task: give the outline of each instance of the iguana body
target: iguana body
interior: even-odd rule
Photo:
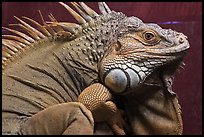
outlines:
[[[17,33],[24,38],[14,37],[9,35],[3,36],[3,40],[2,63],[3,70],[2,75],[2,98],[3,102],[2,109],[2,119],[3,133],[10,134],[93,134],[93,122],[92,115],[81,103],[67,103],[70,102],[77,102],[80,94],[85,88],[94,83],[101,83],[113,92],[116,92],[116,104],[123,108],[127,114],[127,119],[125,129],[126,134],[182,134],[182,123],[179,105],[175,96],[171,90],[171,76],[172,76],[182,60],[183,52],[190,47],[184,35],[170,30],[165,30],[155,25],[145,24],[136,17],[127,17],[123,14],[112,11],[103,3],[99,3],[99,7],[101,11],[102,15],[97,14],[82,3],[71,3],[81,12],[82,18],[63,3],[60,3],[75,17],[79,24],[63,22],[57,22],[54,17],[50,15],[51,22],[47,23],[43,21],[44,27],[28,18],[25,18],[33,23],[37,30],[18,18],[21,23],[20,27],[29,34],[27,35],[7,29],[12,32]],[[150,36],[144,37],[151,40],[145,41],[143,37],[143,32],[147,30],[152,30]],[[81,121],[83,126],[88,129],[80,128],[82,132],[75,131]],[[53,123],[46,117],[53,112]],[[70,123],[68,117],[71,119],[76,119],[76,123]],[[157,38],[151,41],[152,33]],[[135,69],[126,71],[126,67]],[[172,66],[171,70],[166,68],[166,66]],[[40,121],[41,125],[45,128],[38,127]],[[58,124],[65,121],[62,125]],[[55,131],[51,129],[60,129]],[[61,117],[56,114],[62,115]]]

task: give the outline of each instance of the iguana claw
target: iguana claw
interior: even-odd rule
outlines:
[[[105,122],[109,125],[112,130],[114,134],[119,135],[125,135],[124,128],[123,130],[124,121],[122,118],[120,111],[117,108],[117,107],[113,101],[113,97],[105,86],[99,83],[98,83],[91,85],[82,91],[78,98],[78,101],[82,103],[92,112],[94,119],[95,122]]]

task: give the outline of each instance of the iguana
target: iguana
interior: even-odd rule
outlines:
[[[78,13],[65,3],[59,2],[79,23],[62,22],[58,22],[52,14],[49,15],[50,21],[44,21],[42,14],[40,14],[43,24],[41,24],[28,17],[23,17],[23,20],[15,16],[19,23],[10,25],[19,27],[22,30],[18,30],[5,27],[2,28],[15,34],[8,35],[2,35],[2,130],[3,134],[101,134],[101,132],[119,134],[182,134],[183,130],[183,126],[180,107],[176,95],[171,88],[175,72],[181,67],[183,58],[187,50],[190,47],[186,36],[171,29],[163,29],[156,24],[150,23],[144,23],[138,18],[133,16],[129,17],[122,13],[113,11],[103,2],[99,2],[99,8],[101,13],[99,14],[82,2],[71,2],[72,6],[78,11]],[[100,125],[101,119],[109,124],[111,128],[104,131]]]

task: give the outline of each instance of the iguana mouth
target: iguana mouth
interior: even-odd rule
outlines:
[[[164,49],[160,49],[160,53],[158,52],[155,54],[166,55],[178,55],[183,53],[189,49],[190,47],[188,41],[186,40],[185,42],[174,47],[167,48],[163,50]],[[152,53],[154,53],[153,51]]]

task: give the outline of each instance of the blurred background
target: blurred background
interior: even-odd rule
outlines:
[[[168,28],[184,33],[188,38],[191,46],[189,51],[184,60],[186,65],[184,69],[179,72],[176,76],[173,85],[173,90],[177,93],[179,100],[181,106],[183,119],[184,129],[184,135],[202,135],[202,69],[202,28],[202,2],[107,2],[107,3],[111,9],[116,11],[120,11],[124,13],[128,16],[135,16],[139,18],[145,22],[151,23],[155,23],[159,24],[162,28]],[[42,23],[38,11],[39,10],[41,11],[46,21],[49,21],[48,14],[52,13],[58,21],[65,21],[76,22],[61,5],[55,2],[2,2],[2,26],[8,27],[8,24],[17,23],[16,19],[12,17],[15,16],[14,15],[18,17],[25,16],[29,17],[41,23]],[[87,2],[87,6],[88,5],[97,12],[99,13],[98,7],[97,3],[93,2]],[[3,35],[4,34],[8,33],[3,30],[2,31]]]

